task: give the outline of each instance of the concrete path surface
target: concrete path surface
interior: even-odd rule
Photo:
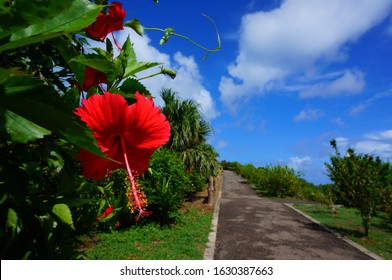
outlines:
[[[278,260],[310,260],[314,259],[323,260],[336,260],[345,259],[349,260],[372,259],[369,255],[352,246],[317,224],[308,219],[281,202],[260,197],[252,187],[242,178],[231,171],[224,171],[223,178],[222,192],[219,209],[214,258],[218,260],[247,260],[251,259]]]

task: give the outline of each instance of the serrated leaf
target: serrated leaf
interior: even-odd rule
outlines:
[[[72,214],[68,206],[68,205],[61,203],[53,206],[52,211],[53,213],[65,223],[69,225],[70,227],[74,229]]]
[[[147,90],[145,86],[137,80],[132,78],[127,78],[120,87],[120,90],[126,94],[126,95],[121,94],[127,99],[129,98],[133,98],[134,100],[134,95],[136,92],[137,91],[141,94],[145,93],[145,96],[151,96],[151,93]]]
[[[124,42],[122,50],[119,55],[116,59],[115,62],[120,61],[122,65],[125,70],[124,73],[123,78],[126,78],[131,76],[136,78],[136,74],[140,72],[151,68],[162,64],[163,63],[155,62],[139,62],[137,61],[133,46],[128,36],[126,41]]]
[[[30,121],[10,111],[0,107],[0,114],[4,119],[4,123],[5,131],[0,130],[0,137],[13,141],[21,143],[27,143],[27,142],[42,138],[46,135],[50,135],[50,131],[41,127]]]

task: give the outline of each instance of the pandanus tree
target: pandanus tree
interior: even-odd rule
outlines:
[[[218,168],[217,160],[216,159],[218,155],[213,146],[207,143],[207,138],[212,131],[211,127],[205,119],[200,111],[200,106],[195,100],[180,100],[177,96],[176,92],[170,89],[162,89],[161,96],[166,105],[162,108],[162,112],[171,124],[171,136],[165,147],[171,150],[177,151],[180,155],[184,164],[191,170],[200,173],[206,179],[211,175],[216,175]]]

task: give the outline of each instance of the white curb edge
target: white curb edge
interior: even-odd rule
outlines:
[[[212,220],[212,224],[208,239],[210,240],[207,243],[204,253],[204,260],[212,260],[214,259],[216,240],[217,230],[219,213],[220,207],[220,201],[222,192],[223,182],[223,174],[222,176],[222,180],[221,184],[215,204]]]

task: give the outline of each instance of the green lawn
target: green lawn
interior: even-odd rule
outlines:
[[[373,218],[372,223],[368,237],[365,237],[361,222],[361,218],[356,209],[340,207],[338,210],[337,214],[333,214],[331,210],[327,207],[322,205],[305,205],[295,204],[294,207],[298,209],[317,220],[325,226],[335,231],[342,233],[343,235],[385,259],[392,259],[392,221],[383,213],[379,213],[378,216]]]
[[[212,215],[210,211],[202,211],[198,208],[191,208],[182,213],[178,223],[170,228],[162,228],[158,225],[152,223],[141,226],[137,225],[127,230],[121,231],[115,231],[111,233],[99,233],[94,236],[94,243],[87,239],[84,241],[89,243],[88,248],[84,251],[86,259],[97,260],[126,260],[130,259],[145,260],[192,260],[203,259],[204,250],[207,242],[211,226]]]

